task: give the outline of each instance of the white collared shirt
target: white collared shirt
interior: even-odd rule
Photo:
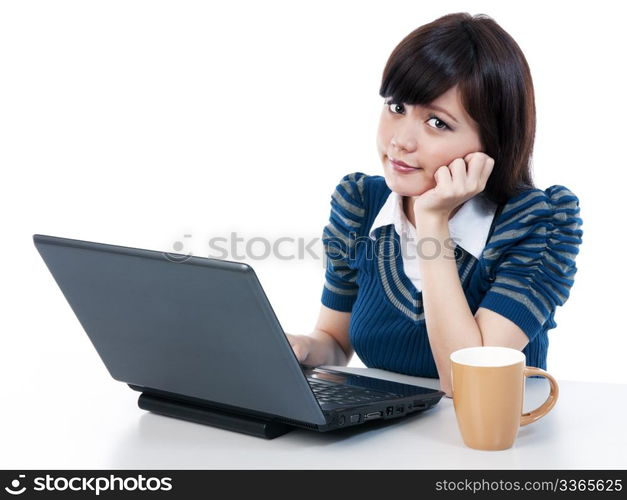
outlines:
[[[489,231],[497,206],[483,196],[479,194],[464,203],[449,221],[449,230],[451,238],[461,247],[478,259],[484,249]],[[419,231],[408,220],[403,210],[403,197],[396,192],[392,191],[377,215],[370,230],[369,235],[371,239],[375,240],[374,231],[380,227],[392,224],[400,238],[404,272],[419,292],[421,288],[420,262],[418,256],[419,244]]]

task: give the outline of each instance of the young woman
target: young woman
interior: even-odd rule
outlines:
[[[522,350],[529,365],[546,369],[549,330],[555,327],[554,310],[566,302],[576,274],[575,258],[582,240],[578,198],[565,186],[555,185],[543,190],[534,187],[530,167],[535,131],[535,108],[533,83],[525,57],[512,37],[487,15],[449,14],[413,31],[393,50],[383,72],[380,94],[384,101],[376,140],[384,176],[355,172],[343,176],[332,195],[330,220],[322,233],[327,262],[320,315],[313,334],[287,336],[300,363],[314,366],[322,364],[345,365],[355,351],[366,366],[422,377],[439,377],[441,389],[451,396],[449,354],[460,348],[493,344]]]

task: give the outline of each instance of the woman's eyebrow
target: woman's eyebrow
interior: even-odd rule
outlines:
[[[434,104],[426,104],[428,105],[423,105],[424,108],[435,110],[445,114],[449,116],[455,123],[459,125],[460,124],[459,122],[453,115],[443,108]]]

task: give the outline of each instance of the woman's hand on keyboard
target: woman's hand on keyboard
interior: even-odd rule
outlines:
[[[289,342],[297,358],[299,363],[304,363],[310,352],[312,348],[312,337],[305,335],[295,335],[286,333]]]
[[[299,363],[308,366],[333,365],[340,365],[345,366],[348,360],[342,348],[331,335],[317,330],[307,335],[298,335],[286,334],[289,342],[296,356]]]

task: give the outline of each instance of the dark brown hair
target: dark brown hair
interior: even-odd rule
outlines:
[[[536,119],[534,89],[528,64],[518,44],[491,18],[484,14],[453,13],[443,16],[418,28],[405,37],[392,52],[384,68],[379,95],[394,102],[415,105],[427,105],[457,84],[464,108],[478,125],[484,152],[496,161],[484,192],[485,196],[492,201],[501,204],[517,194],[534,187],[530,165],[535,135]]]

